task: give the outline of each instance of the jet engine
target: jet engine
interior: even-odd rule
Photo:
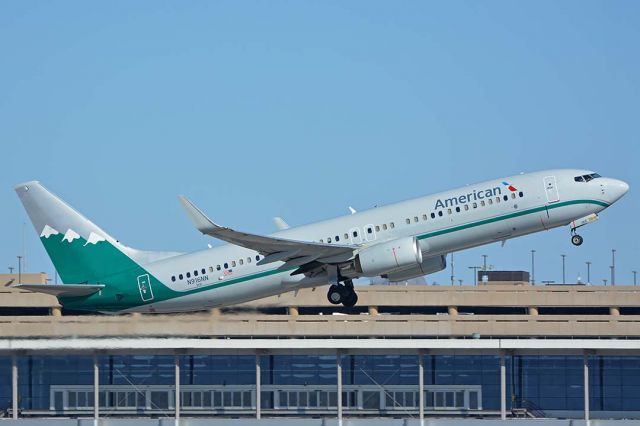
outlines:
[[[423,260],[421,250],[418,242],[415,237],[406,237],[380,243],[363,249],[356,255],[355,262],[356,271],[364,276],[372,277],[384,274],[393,271],[412,267],[419,268]]]
[[[383,275],[383,278],[387,278],[389,281],[394,282],[403,281],[437,272],[438,272],[446,268],[446,259],[444,255],[425,258],[419,266],[412,266],[404,269],[393,271]]]

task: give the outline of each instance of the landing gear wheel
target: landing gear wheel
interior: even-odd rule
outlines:
[[[577,234],[574,234],[571,238],[572,245],[579,246],[583,243],[583,237]]]
[[[330,303],[336,305],[341,304],[346,299],[347,293],[344,287],[340,285],[334,284],[330,286],[327,294],[327,298]]]
[[[343,302],[342,301],[343,306],[349,308],[354,306],[357,304],[358,298],[357,293],[351,289],[350,293],[347,296]]]

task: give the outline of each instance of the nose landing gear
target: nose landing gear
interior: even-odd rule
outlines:
[[[354,289],[352,280],[347,280],[342,284],[334,284],[330,286],[327,294],[327,298],[329,302],[335,305],[341,304],[345,307],[352,307],[356,305],[358,300],[358,297]]]
[[[580,246],[583,242],[583,237],[579,235],[574,233],[571,237],[571,241],[573,245],[578,246]]]

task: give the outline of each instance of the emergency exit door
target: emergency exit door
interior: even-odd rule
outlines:
[[[557,186],[556,177],[554,176],[548,176],[544,178],[544,185],[547,199],[548,203],[553,203],[559,201],[559,194]]]

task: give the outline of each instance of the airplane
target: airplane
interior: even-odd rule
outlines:
[[[331,304],[353,307],[359,300],[352,280],[363,277],[382,277],[396,282],[437,272],[445,268],[448,253],[568,225],[572,243],[578,247],[584,242],[577,229],[598,219],[598,214],[620,199],[630,189],[627,183],[586,170],[557,169],[517,175],[484,182],[436,194],[360,211],[350,210],[351,214],[298,227],[291,227],[281,219],[276,221],[280,230],[268,236],[239,231],[214,223],[194,204],[182,195],[179,200],[197,230],[228,244],[190,253],[143,251],[126,246],[86,218],[36,181],[19,184],[15,189],[41,240],[64,284],[16,284],[21,289],[55,295],[64,308],[114,314],[137,312],[163,313],[196,311],[236,304],[307,287],[328,285],[327,298]]]

